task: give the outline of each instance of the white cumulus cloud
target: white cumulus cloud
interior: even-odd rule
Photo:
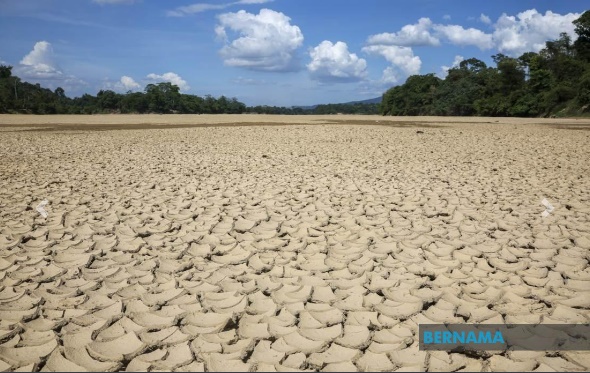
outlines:
[[[509,16],[503,13],[494,25],[493,39],[498,50],[511,56],[518,56],[525,52],[531,51],[536,52],[545,47],[546,40],[553,40],[558,38],[561,32],[567,32],[574,41],[576,37],[574,29],[573,21],[580,17],[581,13],[570,13],[563,15],[549,11],[544,14],[540,13],[536,9],[532,9],[517,14],[516,16]]]
[[[380,83],[385,84],[394,84],[398,82],[400,78],[401,78],[399,73],[394,67],[390,66],[383,71]]]
[[[372,45],[413,46],[439,46],[441,43],[441,38],[443,38],[452,44],[464,46],[469,45],[474,45],[482,49],[489,49],[493,47],[492,35],[484,33],[483,31],[473,28],[466,29],[462,26],[458,25],[451,25],[435,24],[428,18],[420,18],[416,24],[409,24],[402,27],[401,30],[395,33],[384,33],[372,35],[367,39],[367,44]]]
[[[371,45],[363,48],[363,52],[379,55],[385,58],[389,62],[407,75],[413,75],[419,73],[421,66],[421,61],[419,57],[414,55],[413,50],[408,47],[381,45]]]
[[[491,33],[487,34],[480,30],[473,28],[469,28],[467,29],[459,25],[440,25],[438,24],[433,26],[434,30],[441,36],[446,38],[451,43],[456,45],[465,46],[472,45],[477,47],[482,50],[491,49],[494,45]]]
[[[324,82],[353,82],[363,80],[367,75],[367,65],[366,60],[360,58],[355,54],[349,52],[347,44],[343,42],[339,41],[334,44],[329,41],[324,41],[308,52],[312,60],[307,66],[312,78]]]
[[[218,16],[219,23],[215,30],[218,37],[224,40],[226,44],[220,51],[220,55],[224,61],[225,65],[263,71],[291,71],[297,69],[295,54],[296,50],[302,45],[304,38],[299,27],[290,23],[291,19],[283,13],[267,9],[261,9],[258,15],[249,13],[243,10],[235,13],[226,13]],[[228,31],[238,34],[234,40],[229,40]]]
[[[54,60],[52,45],[46,41],[39,41],[34,45],[33,50],[26,55],[20,62],[20,66],[15,69],[25,78],[42,79],[58,79],[63,78],[63,73],[59,67],[56,64]]]
[[[128,76],[122,76],[120,80],[120,82],[123,88],[127,90],[132,90],[140,88],[140,84],[139,84],[132,78]]]
[[[168,72],[161,75],[155,74],[154,73],[148,74],[146,78],[150,81],[155,82],[169,82],[179,87],[180,91],[184,92],[189,90],[190,88],[187,82],[183,79],[177,74],[173,72]]]
[[[482,50],[495,49],[510,56],[518,56],[528,51],[537,52],[544,48],[546,40],[554,40],[558,38],[561,32],[566,32],[574,42],[577,37],[574,30],[573,21],[580,17],[582,13],[573,13],[561,14],[547,11],[543,14],[534,9],[530,9],[519,13],[515,16],[502,14],[494,24],[490,17],[481,13],[478,20],[493,30],[488,33],[476,28],[468,28],[455,24],[435,24],[428,18],[420,18],[417,23],[405,25],[398,32],[377,34],[369,36],[367,40],[367,45],[388,46],[438,46],[443,42],[460,46],[475,46]],[[445,15],[444,19],[451,19]]]
[[[22,59],[18,65],[14,66],[13,74],[22,78],[23,80],[35,83],[41,83],[45,86],[53,89],[59,86],[67,90],[74,90],[86,85],[86,82],[72,75],[66,74],[59,66],[56,61],[51,43],[44,41],[39,41],[34,45],[32,50],[26,55]]]
[[[454,58],[453,63],[452,62],[451,66],[444,66],[446,65],[441,66],[441,72],[440,77],[443,78],[447,76],[450,69],[453,68],[459,67],[459,65],[464,59],[464,57],[460,55],[456,55]]]
[[[142,86],[131,77],[127,76],[122,76],[119,81],[112,83],[113,82],[108,82],[103,85],[104,89],[113,90],[119,92],[124,92],[131,91],[139,89]]]
[[[421,66],[421,59],[417,56],[414,55],[412,48],[408,47],[385,45],[371,45],[363,48],[362,51],[368,54],[379,55],[385,58],[392,65],[383,70],[382,83],[394,83],[405,77],[412,75],[419,74]]]
[[[416,24],[411,24],[403,26],[397,33],[383,33],[369,36],[367,43],[373,45],[387,45],[410,46],[436,46],[440,45],[440,41],[430,33],[432,22],[429,18],[420,18]]]

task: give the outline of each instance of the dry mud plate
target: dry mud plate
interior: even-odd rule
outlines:
[[[448,353],[418,351],[417,331],[420,323],[590,323],[590,134],[587,121],[431,118],[396,119],[376,117],[277,117],[251,116],[184,116],[0,117],[0,370],[83,371],[229,371],[589,371],[589,351]],[[542,217],[544,197],[555,207],[547,217]],[[35,208],[45,198],[46,219]]]

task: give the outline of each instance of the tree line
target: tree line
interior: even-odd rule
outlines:
[[[255,106],[249,107],[235,98],[228,98],[224,96],[217,98],[208,95],[204,97],[181,93],[178,86],[168,82],[147,85],[143,92],[128,92],[124,94],[117,93],[111,90],[100,90],[96,96],[85,94],[80,97],[72,98],[67,97],[63,88],[59,87],[53,91],[43,87],[39,84],[33,84],[23,81],[18,77],[12,75],[12,66],[0,65],[0,113],[49,114],[151,113],[168,114],[172,113],[189,114],[236,114],[247,113],[301,115],[308,114],[379,114],[379,104],[362,104],[356,103],[319,105],[313,108],[265,106]]]
[[[374,103],[342,103],[340,104],[324,104],[318,105],[312,108],[292,107],[262,106],[258,106],[248,107],[246,110],[247,113],[270,114],[297,115],[314,115],[337,114],[380,114],[380,104]]]
[[[574,22],[577,39],[572,44],[571,37],[566,33],[561,33],[559,39],[546,42],[545,47],[538,53],[528,52],[515,59],[499,53],[491,57],[497,67],[488,67],[483,61],[473,58],[462,61],[457,67],[449,69],[446,79],[440,79],[433,74],[415,75],[408,78],[405,84],[391,88],[383,96],[380,110],[382,115],[409,116],[421,115],[464,116],[512,116],[525,117],[582,115],[590,113],[590,11],[586,11]]]
[[[56,114],[87,114],[110,113],[152,113],[215,114],[219,113],[238,114],[246,111],[246,105],[235,98],[228,98],[224,96],[216,98],[209,95],[202,97],[195,95],[181,94],[178,86],[168,82],[146,85],[144,92],[128,92],[122,95],[111,90],[100,90],[96,96],[85,94],[80,97],[72,98],[67,97],[63,88],[59,87],[52,91],[37,84],[26,83],[11,73],[13,67],[0,65],[0,113]]]

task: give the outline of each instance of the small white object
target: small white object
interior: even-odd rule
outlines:
[[[554,208],[545,197],[541,202],[546,208],[546,210],[542,213],[542,217],[544,218],[548,216],[554,209]]]
[[[48,200],[43,200],[38,206],[37,204],[36,210],[44,217],[42,218],[47,218],[48,214],[45,210],[44,207],[45,206],[48,204]]]
[[[554,209],[554,207],[549,203],[547,199],[543,199],[541,202],[547,209],[547,211],[552,212]]]

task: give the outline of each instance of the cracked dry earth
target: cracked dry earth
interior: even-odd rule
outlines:
[[[420,323],[588,323],[590,319],[590,232],[589,133],[538,125],[449,123],[426,128],[365,125],[302,125],[91,131],[1,131],[0,137],[0,370],[83,371],[210,371],[229,370],[296,371],[581,371],[590,369],[589,351],[448,353],[419,351],[417,334]],[[540,199],[547,198],[556,209],[545,219]],[[43,198],[48,200],[46,220],[34,209]]]

